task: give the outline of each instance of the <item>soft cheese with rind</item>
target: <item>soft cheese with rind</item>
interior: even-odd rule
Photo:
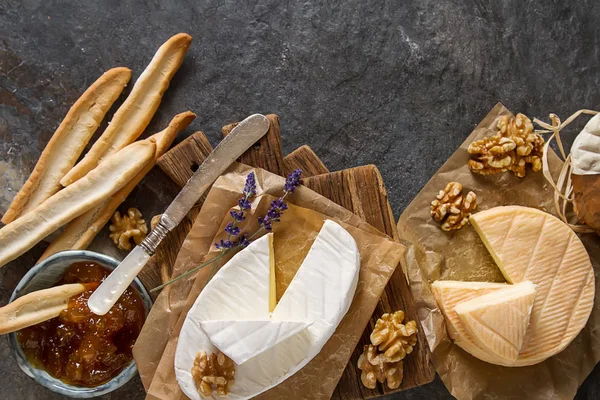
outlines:
[[[319,353],[350,307],[357,286],[360,267],[360,257],[356,243],[350,234],[334,221],[326,220],[309,252],[272,314],[273,320],[310,321],[311,325],[243,363],[236,366],[235,380],[226,399],[245,399],[253,397],[277,385],[297,372]],[[204,289],[186,316],[179,338],[175,358],[175,374],[182,390],[190,399],[200,400],[191,374],[194,358],[199,351],[213,352],[218,351],[201,326],[202,321],[236,319],[256,320],[269,318],[269,248],[268,237],[262,237],[236,255],[221,269]]]
[[[201,321],[200,325],[214,345],[237,364],[241,364],[292,336],[311,325],[311,322],[303,321],[252,320],[212,320],[210,321]]]
[[[454,308],[464,328],[479,347],[508,364],[513,363],[519,355],[528,326],[536,292],[536,285],[529,281],[525,281],[514,285],[510,285],[500,290],[460,303]]]
[[[600,174],[600,114],[597,115],[590,119],[583,129],[575,139],[571,148],[573,173],[579,175],[593,175]]]
[[[521,366],[536,364],[560,352],[576,337],[586,324],[593,307],[595,290],[594,283],[594,273],[589,256],[581,241],[571,229],[556,217],[536,209],[519,206],[504,206],[482,211],[471,216],[471,222],[504,275],[509,282],[518,283],[528,279],[538,286],[529,326],[520,355],[514,365]]]
[[[482,282],[471,282],[439,280],[432,283],[432,292],[441,310],[445,317],[448,333],[458,346],[472,355],[484,361],[496,364],[502,364],[502,361],[497,359],[479,346],[465,329],[458,316],[455,309],[458,304],[491,293],[507,288],[509,286],[504,283]]]

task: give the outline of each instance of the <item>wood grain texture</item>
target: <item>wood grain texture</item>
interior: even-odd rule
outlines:
[[[203,195],[195,206],[175,229],[169,233],[159,246],[155,255],[151,257],[147,264],[138,276],[146,288],[150,289],[156,287],[170,279],[173,266],[179,251],[201,208],[206,195]],[[167,152],[157,160],[157,164],[179,187],[183,187],[192,174],[210,153],[212,151],[212,147],[203,133],[198,131]],[[156,298],[160,292],[151,293],[152,297]],[[155,217],[152,222],[157,222]]]
[[[431,382],[435,376],[429,349],[422,328],[418,334],[418,343],[413,352],[404,359],[404,378],[399,390],[390,390],[379,384],[373,391],[363,386],[360,379],[360,371],[357,367],[358,358],[362,352],[364,346],[370,343],[369,336],[378,318],[385,313],[403,310],[408,320],[418,320],[416,311],[415,302],[401,267],[398,266],[391,278],[343,374],[332,398],[337,399],[367,399],[415,387]],[[394,239],[398,238],[397,228],[380,171],[373,165],[367,165],[312,177],[305,178],[303,184],[356,214],[376,228]]]
[[[197,131],[167,152],[157,160],[157,164],[163,172],[165,172],[179,187],[183,187],[185,184],[212,150],[212,146],[202,131]]]
[[[264,136],[251,148],[244,153],[238,160],[247,165],[261,168],[276,174],[281,175],[283,170],[283,161],[281,141],[279,117],[274,114],[265,115],[270,123],[270,127],[268,133]],[[223,136],[226,136],[240,122],[236,122],[222,127]]]
[[[293,170],[300,169],[304,172],[301,174],[305,177],[329,173],[329,171],[325,165],[308,145],[303,145],[283,158],[283,176],[288,176]]]
[[[284,158],[266,160],[273,157],[273,150],[281,147],[280,139],[273,138],[279,135],[279,125],[277,116],[271,115],[272,129],[262,141],[262,145],[252,149],[242,156],[241,161],[253,166],[276,169],[280,175],[287,173],[296,168],[303,168],[303,180],[305,185],[356,214],[373,226],[394,239],[398,238],[397,228],[383,181],[378,169],[373,164],[330,173],[315,153],[307,146],[302,146]],[[421,328],[419,332],[418,343],[413,352],[404,360],[404,380],[399,389],[392,391],[385,389],[380,384],[375,390],[365,389],[360,380],[360,371],[357,367],[357,361],[364,345],[369,342],[369,335],[376,321],[382,314],[400,309],[404,310],[408,319],[414,319],[418,321],[412,295],[400,266],[398,266],[389,283],[345,370],[332,398],[337,399],[367,399],[429,383],[434,379],[435,374],[430,358],[430,352]],[[200,164],[206,156],[201,149],[185,149],[185,147],[197,147],[202,138],[189,138],[164,156],[165,160],[159,160],[160,168],[179,185],[183,185],[192,174],[190,166]],[[192,226],[182,228],[182,235],[174,240],[174,245],[160,251],[174,253],[161,255],[163,264],[173,263],[187,232]],[[224,136],[230,132],[235,124],[223,127]],[[160,264],[156,272],[160,277]]]

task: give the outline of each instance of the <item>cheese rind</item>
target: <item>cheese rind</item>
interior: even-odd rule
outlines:
[[[507,280],[514,283],[530,280],[538,286],[530,322],[521,352],[514,365],[521,366],[536,364],[562,351],[579,333],[586,323],[592,310],[595,291],[593,270],[588,253],[577,235],[566,225],[556,217],[536,209],[518,206],[505,206],[482,211],[471,216],[470,220]]]
[[[509,286],[504,283],[482,282],[473,282],[451,281],[439,280],[432,283],[432,292],[441,310],[445,317],[448,333],[458,346],[472,355],[486,362],[503,365],[504,363],[494,357],[479,346],[465,329],[460,320],[456,312],[455,308],[458,304],[481,296],[490,293],[505,289]]]
[[[529,281],[525,281],[515,285],[510,285],[502,289],[458,304],[455,309],[462,325],[480,348],[508,364],[513,363],[517,358],[521,349],[530,318],[536,292],[536,285]]]
[[[311,322],[303,321],[248,320],[211,320],[209,321],[201,321],[200,325],[211,341],[218,349],[239,365],[260,354],[311,325]]]

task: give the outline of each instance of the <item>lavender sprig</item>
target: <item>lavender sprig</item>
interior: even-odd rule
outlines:
[[[282,214],[288,207],[284,200],[288,195],[293,193],[298,185],[302,182],[300,178],[302,171],[298,169],[289,174],[284,185],[284,193],[282,197],[271,202],[270,207],[265,216],[258,219],[258,221],[262,228],[267,231],[272,231],[272,224],[275,222],[279,222]]]
[[[233,249],[247,247],[255,236],[263,230],[272,231],[272,224],[280,221],[283,212],[289,208],[285,202],[285,198],[294,192],[297,186],[301,184],[301,170],[297,169],[288,176],[284,185],[284,192],[281,197],[271,202],[270,207],[265,216],[257,219],[261,227],[249,236],[245,233],[242,233],[237,224],[245,220],[245,211],[251,210],[251,204],[250,199],[256,195],[256,189],[255,174],[252,172],[247,176],[242,198],[238,199],[238,205],[241,211],[231,210],[230,214],[233,220],[228,223],[224,229],[228,236],[226,239],[222,239],[217,243],[215,243],[215,247],[221,250],[219,254],[212,259],[163,284],[149,291],[154,292],[159,290],[172,283],[193,273],[208,265],[212,264],[218,261],[226,254]],[[207,282],[209,281],[219,265],[217,262],[211,269]],[[233,237],[237,237],[237,240],[232,240]]]

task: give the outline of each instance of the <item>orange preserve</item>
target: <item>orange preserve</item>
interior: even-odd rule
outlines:
[[[70,299],[66,310],[61,311],[60,316],[17,332],[18,340],[27,358],[32,365],[46,371],[52,376],[71,385],[91,387],[105,383],[117,375],[132,359],[132,348],[139,334],[145,319],[145,310],[143,302],[136,290],[130,287],[106,315],[100,316],[93,314],[87,306],[88,299],[98,285],[111,271],[93,262],[74,263],[68,268],[59,284],[74,283],[89,283],[89,290]]]

